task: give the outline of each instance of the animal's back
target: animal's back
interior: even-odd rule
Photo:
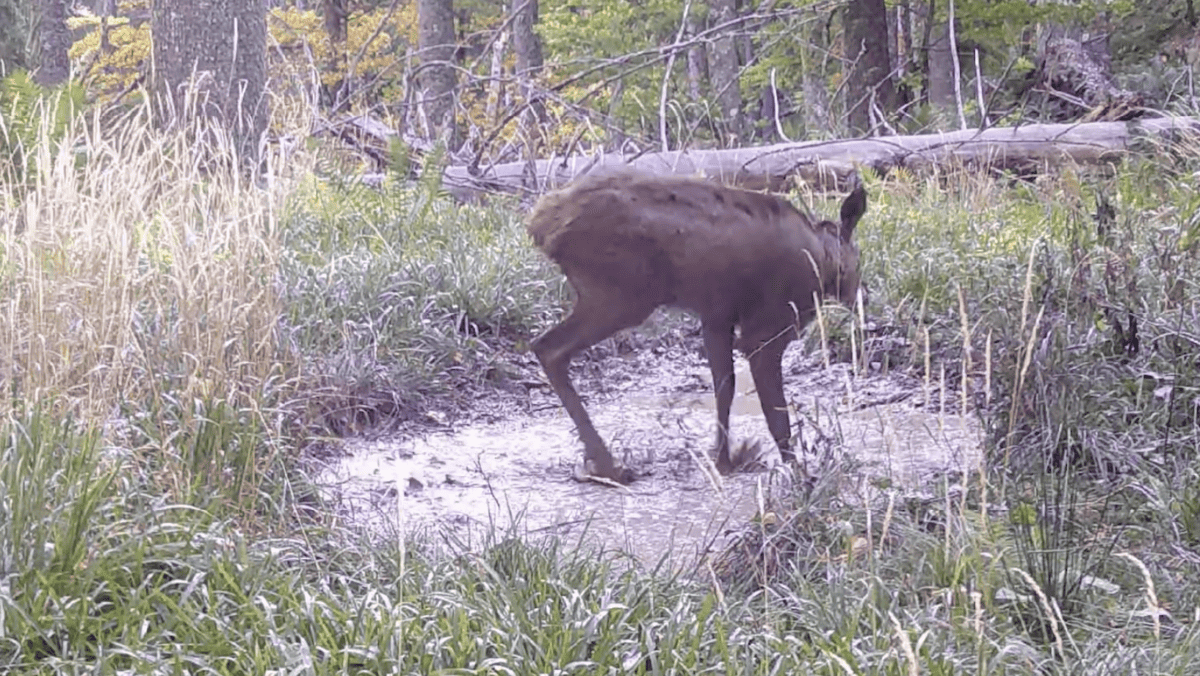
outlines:
[[[654,175],[630,169],[621,169],[585,176],[566,188],[543,197],[533,209],[527,228],[537,247],[560,265],[592,261],[605,250],[613,253],[624,245],[626,255],[667,255],[678,265],[709,250],[723,252],[724,257],[737,257],[737,252],[756,248],[756,240],[778,244],[811,228],[811,221],[785,200],[769,195],[725,187],[700,178]]]

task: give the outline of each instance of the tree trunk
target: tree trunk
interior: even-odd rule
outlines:
[[[811,47],[801,49],[802,104],[799,110],[806,135],[811,138],[814,132],[831,133],[835,128],[833,119],[830,93],[826,86],[826,63],[825,55],[829,54],[830,21],[823,20],[810,23],[808,27],[802,29],[806,34],[807,42]]]
[[[183,125],[195,117],[220,123],[233,135],[239,156],[253,167],[257,162],[257,149],[267,123],[266,74],[266,29],[265,6],[262,0],[155,0],[151,22],[153,45],[152,81],[163,123]]]
[[[330,58],[327,66],[330,72],[337,73],[345,72],[346,64],[346,37],[348,10],[345,0],[322,0],[321,5],[324,27],[330,41]],[[331,109],[336,113],[350,93],[345,87],[345,80],[339,78],[336,82],[322,87]]]
[[[525,82],[537,76],[543,67],[543,54],[541,40],[535,31],[539,15],[538,0],[514,0],[514,16],[512,24],[513,44],[516,60],[516,74],[519,81]]]
[[[848,115],[847,122],[850,129],[856,133],[870,132],[872,128],[872,105],[885,114],[892,110],[894,89],[890,74],[891,61],[888,48],[888,20],[884,0],[850,0],[846,6],[844,17],[844,30],[849,71],[846,90]]]
[[[421,64],[419,83],[424,92],[422,103],[428,127],[425,131],[431,138],[448,132],[450,145],[455,146],[454,121],[454,95],[456,84],[454,65],[456,46],[454,27],[454,8],[452,0],[417,0],[419,57]]]
[[[30,10],[24,1],[17,0],[0,0],[0,77],[6,76],[18,69],[25,68],[29,60],[26,48],[26,41],[30,23]]]
[[[36,80],[43,86],[55,86],[66,82],[70,75],[69,50],[72,42],[70,29],[66,26],[67,10],[67,0],[41,0],[41,16],[39,30],[41,53]]]
[[[485,105],[485,120],[487,124],[498,124],[500,117],[500,111],[507,108],[507,93],[505,73],[505,57],[507,53],[509,37],[508,31],[502,30],[494,35],[491,48],[491,64],[487,84],[488,92]]]
[[[914,10],[912,6],[912,0],[899,0],[897,7],[897,21],[899,33],[898,41],[900,76],[912,71],[914,63],[914,45],[913,34],[917,25],[914,19]]]
[[[930,31],[929,42],[926,47],[928,56],[928,76],[927,99],[932,106],[947,111],[953,110],[955,104],[954,89],[954,71],[949,26],[948,21],[929,18],[933,23]]]
[[[514,16],[512,23],[512,36],[515,55],[515,74],[521,99],[531,103],[526,115],[522,116],[527,130],[540,137],[541,126],[547,119],[544,104],[537,96],[532,83],[541,72],[543,65],[543,53],[541,40],[535,31],[538,20],[538,0],[512,0]]]
[[[111,54],[114,49],[109,37],[109,32],[113,26],[113,22],[106,19],[117,16],[117,11],[116,0],[97,0],[95,3],[95,14],[102,18],[99,49],[102,54],[107,55]]]
[[[741,111],[742,101],[739,82],[739,70],[738,47],[733,28],[727,28],[712,41],[709,62],[711,81],[716,92],[716,100],[719,110],[719,116],[725,131],[721,144],[736,145],[742,134],[742,118]],[[736,18],[735,0],[708,0],[710,26],[719,26]]]
[[[895,109],[901,109],[913,101],[914,93],[909,74],[916,71],[913,50],[914,45],[913,32],[915,25],[911,0],[898,0],[895,8],[894,19],[891,25],[895,27],[893,66],[895,82]]]

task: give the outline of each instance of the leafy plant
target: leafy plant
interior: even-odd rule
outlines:
[[[13,185],[28,185],[53,157],[53,153],[40,153],[54,149],[38,146],[44,139],[54,144],[62,141],[70,124],[83,111],[86,95],[82,86],[73,81],[55,89],[46,89],[36,83],[27,71],[19,70],[0,79],[0,175]]]

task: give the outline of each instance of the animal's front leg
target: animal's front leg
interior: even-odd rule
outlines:
[[[767,340],[749,353],[750,368],[764,416],[769,430],[780,450],[783,460],[787,462],[795,457],[791,447],[791,434],[789,416],[786,406],[783,384],[781,362],[783,354],[789,341],[786,336],[779,336]]]
[[[703,326],[703,336],[714,385],[717,412],[716,463],[718,470],[723,473],[728,473],[734,469],[735,465],[730,456],[729,429],[730,410],[735,390],[735,380],[733,364],[733,327],[731,323],[704,321]]]

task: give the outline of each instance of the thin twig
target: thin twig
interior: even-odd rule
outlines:
[[[664,70],[660,92],[659,111],[659,127],[662,152],[669,152],[669,147],[666,119],[667,96],[669,89],[669,84],[675,58],[679,50],[671,49]],[[675,40],[675,44],[681,43],[686,28],[692,0],[687,0],[684,7],[680,24]]]
[[[948,7],[948,18],[947,22],[950,52],[953,66],[953,85],[957,111],[961,129],[966,131],[967,127],[961,92],[961,65],[958,55],[955,26],[954,0],[949,0]]]
[[[787,142],[793,142],[785,132],[782,126],[781,119],[779,112],[780,106],[778,92],[776,85],[776,71],[773,67],[770,72],[770,88],[773,104],[773,114],[776,131],[780,138]]]
[[[368,40],[363,43],[347,67],[346,76],[338,93],[333,110],[336,113],[343,102],[343,95],[347,103],[349,99],[348,87],[353,78],[356,68],[368,48],[380,34],[398,6],[399,0],[393,0],[387,12]]]
[[[974,58],[977,99],[980,111],[980,129],[984,129],[988,126],[987,121],[987,109],[983,93],[983,81],[981,73],[980,61],[978,48],[974,49]]]

